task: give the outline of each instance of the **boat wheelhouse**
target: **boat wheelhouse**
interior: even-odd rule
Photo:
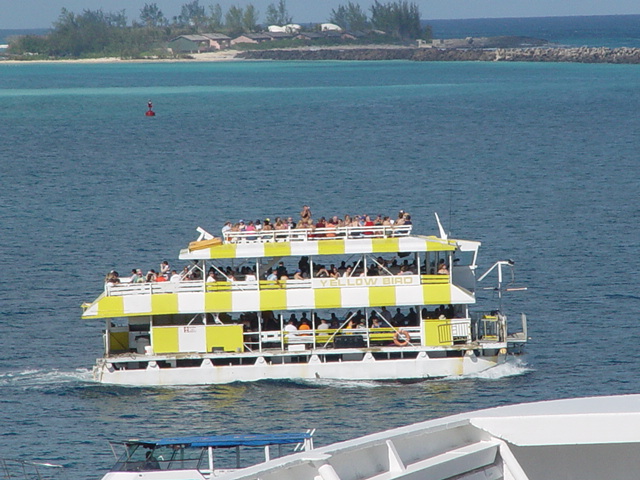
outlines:
[[[217,435],[174,437],[154,440],[133,439],[122,442],[109,442],[117,461],[113,468],[104,476],[102,480],[206,480],[253,465],[300,451],[309,451],[313,449],[313,431],[296,433],[248,434],[242,435]]]
[[[199,227],[200,237],[180,252],[179,259],[189,262],[188,274],[179,282],[107,283],[103,294],[85,308],[83,318],[105,319],[105,353],[93,369],[94,380],[104,383],[138,385],[216,384],[265,379],[318,379],[375,380],[419,379],[474,374],[504,362],[511,352],[519,352],[526,341],[526,322],[522,315],[522,331],[509,334],[506,317],[499,311],[472,314],[468,307],[476,302],[476,272],[479,241],[448,239],[440,226],[441,237],[414,235],[410,224],[396,227],[378,226],[238,232],[229,232],[219,239]],[[497,262],[501,280],[503,267],[508,262]],[[293,315],[300,324],[288,324]],[[334,265],[332,277],[326,266]],[[292,276],[289,272],[303,270]]]

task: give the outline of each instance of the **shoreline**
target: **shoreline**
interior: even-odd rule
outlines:
[[[312,46],[263,50],[228,50],[190,54],[190,58],[159,58],[123,59],[116,57],[81,59],[21,60],[0,60],[0,65],[39,64],[55,63],[78,64],[143,63],[180,63],[258,61],[263,60],[286,61],[371,61],[394,60],[425,61],[464,61],[581,63],[640,64],[640,48],[622,47],[613,48],[605,47],[585,47],[523,46],[507,48],[449,48],[382,45],[340,45],[336,46]]]
[[[32,60],[11,60],[13,59],[0,60],[0,65],[7,64],[15,65],[26,64],[51,64],[55,63],[72,64],[100,64],[123,63],[159,63],[214,62],[237,61],[245,59],[237,57],[238,55],[246,52],[243,50],[222,50],[224,51],[206,52],[204,53],[190,54],[190,58],[157,58],[123,59],[119,57],[106,57],[79,59],[54,59],[46,60],[42,59]]]

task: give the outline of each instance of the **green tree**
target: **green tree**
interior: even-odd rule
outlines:
[[[77,15],[63,8],[57,22],[54,23],[54,29],[49,37],[51,54],[57,56],[72,56],[77,57],[90,54],[105,54],[116,53],[122,45],[122,31],[126,25],[126,18],[123,12],[105,14],[102,10],[84,10],[83,14]]]
[[[140,11],[140,19],[145,26],[150,27],[159,27],[167,24],[167,20],[163,13],[157,5],[156,3],[150,3],[152,4],[145,3],[144,7]]]
[[[373,26],[402,41],[410,40],[422,37],[423,32],[420,22],[420,13],[417,4],[413,3],[409,4],[406,0],[382,4],[375,0],[371,7],[371,22]]]
[[[359,4],[356,4],[349,1],[346,6],[341,4],[337,9],[332,9],[329,22],[338,25],[346,30],[368,30],[370,27],[366,12],[361,8]]]
[[[257,24],[258,22],[258,12],[253,4],[249,4],[244,8],[243,21],[243,30],[246,32],[255,32],[258,28]]]
[[[38,35],[25,35],[12,38],[9,39],[9,44],[8,53],[16,55],[32,54],[39,55],[49,55],[49,43],[47,37]]]
[[[273,3],[269,4],[267,8],[266,15],[266,23],[269,25],[278,25],[283,26],[292,23],[292,18],[289,14],[286,4],[286,0],[279,0],[277,5]]]
[[[181,6],[181,14],[177,18],[177,24],[184,26],[194,27],[197,32],[204,26],[207,20],[205,8],[199,4],[199,0],[194,0]]]
[[[219,3],[214,5],[210,5],[209,8],[210,14],[208,18],[208,26],[209,30],[214,31],[218,31],[222,29],[224,25],[223,20],[223,14],[221,5]]]
[[[244,32],[244,11],[242,7],[235,6],[231,6],[225,15],[225,26],[227,31],[232,35],[238,35]]]

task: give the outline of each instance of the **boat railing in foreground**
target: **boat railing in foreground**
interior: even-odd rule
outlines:
[[[410,236],[412,229],[412,225],[385,226],[381,225],[374,226],[342,227],[316,228],[301,228],[280,230],[228,232],[224,232],[224,243],[271,242],[284,242],[315,241],[343,239],[382,238],[388,238]]]
[[[62,465],[29,461],[9,459],[0,459],[0,479],[5,480],[66,480],[66,474]]]
[[[214,292],[231,291],[244,291],[290,289],[302,289],[340,287],[356,287],[400,285],[433,285],[448,284],[450,280],[450,275],[383,275],[379,276],[362,277],[358,276],[333,278],[329,277],[298,280],[293,279],[279,280],[249,280],[206,282],[199,280],[189,280],[178,282],[162,282],[132,283],[106,284],[105,291],[107,296],[151,295],[158,294]]]

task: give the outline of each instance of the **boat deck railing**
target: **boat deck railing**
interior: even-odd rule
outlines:
[[[285,280],[249,280],[206,282],[202,280],[186,280],[178,282],[167,282],[129,283],[125,281],[117,284],[106,284],[105,289],[106,296],[155,295],[159,294],[229,292],[241,291],[307,289],[319,288],[318,280],[326,281],[326,287],[353,287],[395,285],[441,285],[450,283],[450,275],[431,275],[385,275],[374,277],[340,277],[336,279],[329,277],[298,280],[289,278]]]
[[[63,466],[49,463],[0,458],[0,480],[66,480],[66,473]]]
[[[243,231],[239,232],[228,231],[224,233],[224,243],[281,242],[320,241],[325,240],[348,239],[379,238],[405,237],[410,235],[412,230],[412,225],[385,226],[381,225],[374,226],[342,227],[316,228],[302,228],[278,230]]]
[[[279,344],[282,349],[296,350],[297,345],[304,349],[308,346],[314,348],[338,348],[341,344],[347,348],[368,347],[374,344],[394,344],[399,346],[412,345],[421,345],[421,328],[417,326],[383,327],[372,327],[313,329],[290,332],[285,330],[254,332],[244,332],[245,346],[250,352],[264,346]],[[439,341],[446,342],[468,343],[475,339],[472,335],[470,318],[455,318],[453,319],[442,319],[443,327],[439,333]],[[403,332],[408,335],[406,338]],[[484,340],[492,341],[488,338]]]

